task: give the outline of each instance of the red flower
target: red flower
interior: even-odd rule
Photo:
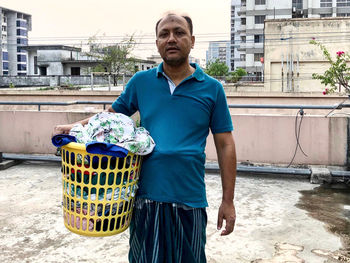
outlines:
[[[323,95],[326,95],[327,94],[326,91],[323,91]]]
[[[338,57],[339,57],[343,55],[344,54],[346,53],[343,51],[339,51],[337,52],[336,53]]]

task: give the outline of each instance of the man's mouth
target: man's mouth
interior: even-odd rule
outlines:
[[[170,52],[174,51],[178,51],[180,49],[176,47],[169,47],[165,50],[167,51],[171,51]]]

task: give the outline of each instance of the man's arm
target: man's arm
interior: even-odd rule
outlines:
[[[234,194],[236,175],[236,156],[235,145],[233,137],[231,132],[226,132],[222,133],[218,133],[214,134],[214,140],[217,152],[219,165],[221,172],[222,188],[223,190],[222,201],[219,209],[217,227],[219,231],[222,228],[223,220],[226,220],[226,224],[225,228],[221,233],[221,235],[226,235],[230,234],[233,230],[235,225],[236,215],[234,203]]]
[[[86,125],[91,117],[84,119],[80,121],[71,124],[59,125],[55,126],[54,129],[52,136],[59,134],[69,134],[69,133],[73,126],[79,123],[83,125],[83,126]],[[105,111],[111,112],[115,112],[111,106]]]

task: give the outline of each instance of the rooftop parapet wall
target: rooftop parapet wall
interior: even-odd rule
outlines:
[[[292,159],[296,145],[295,130],[295,116],[267,115],[248,115],[231,115],[235,129],[233,133],[236,142],[238,161],[247,161],[257,163],[288,164]],[[87,113],[71,112],[6,111],[0,111],[0,152],[28,154],[53,154],[57,150],[51,143],[51,134],[54,126],[58,124],[72,123],[92,115]],[[300,131],[300,144],[307,156],[304,156],[299,149],[292,164],[319,165],[338,165],[342,166],[347,164],[347,139],[348,121],[346,117],[305,116]],[[206,152],[208,160],[216,160],[216,154],[212,136],[210,136],[207,143]]]
[[[77,76],[67,75],[52,75],[48,76],[34,75],[28,76],[1,76],[0,81],[0,88],[8,88],[11,84],[17,87],[47,87],[66,86],[71,85],[78,86],[91,85],[91,75],[81,75]],[[93,80],[93,85],[103,85],[108,86],[108,76],[98,76],[94,75]],[[122,80],[118,80],[118,84],[122,85]]]

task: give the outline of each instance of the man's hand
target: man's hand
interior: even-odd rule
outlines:
[[[234,227],[236,219],[236,214],[235,207],[233,201],[231,202],[223,201],[220,206],[219,209],[218,216],[217,229],[219,230],[222,228],[224,219],[226,222],[225,229],[221,232],[221,236],[227,235],[231,233],[234,229]]]
[[[69,124],[67,125],[58,125],[54,127],[54,132],[53,130],[52,136],[59,134],[69,134],[70,131],[74,125],[75,124]]]

